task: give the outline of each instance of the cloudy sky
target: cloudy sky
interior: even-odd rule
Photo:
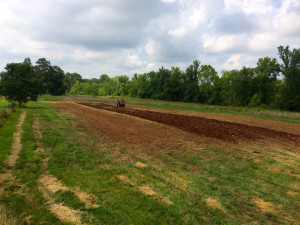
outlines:
[[[4,70],[5,65],[10,62],[20,62],[29,56],[34,63],[38,58],[46,57],[53,65],[58,65],[66,72],[77,72],[86,78],[99,77],[103,72],[111,76],[126,74],[130,76],[135,73],[141,73],[156,70],[162,66],[166,68],[177,66],[184,70],[195,59],[199,59],[202,64],[210,64],[219,71],[224,70],[239,69],[243,66],[255,66],[258,59],[265,56],[277,57],[277,46],[282,45],[288,45],[292,48],[300,48],[300,0],[294,0],[127,0],[0,0],[0,71]]]

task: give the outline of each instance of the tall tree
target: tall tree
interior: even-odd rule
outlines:
[[[184,96],[185,101],[195,102],[198,100],[199,94],[199,86],[198,77],[200,69],[200,61],[198,60],[194,60],[192,65],[191,65],[186,69],[186,73],[184,78],[185,82],[186,89],[185,94],[185,98]]]
[[[277,77],[279,74],[280,70],[280,66],[275,58],[272,59],[268,57],[264,57],[266,58],[260,58],[257,63],[257,67],[254,69],[255,71],[254,85],[256,95],[259,97],[260,103],[260,104],[264,104],[268,105],[275,101],[274,100],[276,89],[276,81]]]
[[[199,77],[200,89],[199,98],[200,102],[207,103],[205,104],[212,103],[213,99],[213,94],[217,94],[215,93],[214,93],[218,79],[219,79],[218,74],[214,68],[212,66],[208,65],[202,65],[198,75]]]
[[[19,105],[28,101],[37,101],[39,92],[38,89],[39,85],[38,80],[34,72],[33,67],[29,58],[26,58],[23,63],[10,63],[6,65],[5,69],[6,71],[1,74],[0,92],[5,96],[8,101],[15,101],[19,103]]]
[[[171,75],[167,79],[164,86],[164,99],[168,101],[182,101],[184,97],[184,85],[183,78],[184,74],[183,71],[181,71],[179,67],[172,67],[171,70]]]
[[[283,47],[284,46],[279,46],[278,48],[278,52],[279,56],[283,63],[281,65],[281,71],[285,78],[284,81],[284,86],[282,92],[282,106],[286,109],[293,111],[300,111],[300,49],[293,49],[293,51],[289,50],[289,46]]]
[[[46,94],[46,93],[54,95],[63,95],[65,92],[66,88],[64,85],[64,72],[60,67],[51,65],[50,61],[48,61],[44,58],[40,58],[36,63],[35,70],[40,81],[40,93],[42,94]]]

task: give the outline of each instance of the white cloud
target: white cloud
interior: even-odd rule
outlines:
[[[273,51],[274,49],[274,45],[279,46],[280,44],[278,39],[272,34],[268,33],[264,33],[262,34],[256,34],[251,38],[249,40],[249,44],[250,50],[252,50],[255,52],[264,52]]]
[[[97,77],[104,72],[110,75],[125,74],[131,75],[136,72],[144,72],[163,67],[180,66],[184,70],[195,58],[210,64],[219,70],[237,68],[244,66],[254,66],[260,57],[277,57],[277,45],[289,45],[294,48],[300,48],[300,0],[294,0],[178,0],[124,0],[120,1],[92,0],[81,1],[77,0],[26,0],[1,0],[0,13],[0,72],[8,62],[22,61],[26,57],[31,57],[33,62],[42,57],[46,57],[54,65],[59,65],[67,72],[77,72],[86,77]]]
[[[205,34],[203,36],[203,46],[207,51],[215,53],[230,51],[238,52],[245,51],[247,47],[247,45],[245,45],[246,41],[247,40],[245,35],[223,35],[217,36]]]
[[[148,55],[152,56],[155,52],[155,49],[157,45],[155,41],[153,39],[149,39],[147,45],[146,43],[145,49]]]
[[[300,28],[300,2],[295,0],[287,0],[282,3],[282,6],[274,20],[274,26],[277,31],[283,36],[293,36],[298,35],[299,38]]]
[[[226,70],[240,69],[242,66],[242,64],[240,62],[241,58],[241,54],[236,54],[231,56],[230,56],[223,65],[222,67]]]
[[[247,14],[266,14],[272,12],[274,9],[275,8],[273,2],[270,0],[224,0],[225,8],[227,12],[232,13],[239,12],[241,11]]]
[[[146,64],[146,62],[141,60],[140,59],[138,55],[134,54],[135,55],[131,55],[127,56],[127,65],[130,67],[139,67],[145,64]]]
[[[178,28],[173,30],[170,30],[169,29],[168,34],[175,37],[180,37],[184,36],[187,32],[188,31],[186,27],[182,26]]]

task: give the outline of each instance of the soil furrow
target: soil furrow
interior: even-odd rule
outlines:
[[[261,139],[262,137],[280,139],[284,139],[286,140],[300,142],[300,136],[280,131],[271,130],[266,128],[250,126],[243,124],[222,121],[200,117],[180,115],[160,112],[156,112],[147,110],[141,110],[129,108],[117,108],[111,105],[100,103],[80,103],[80,104],[98,109],[102,109],[110,111],[137,117],[153,121],[178,128],[192,133],[211,138],[216,138],[224,141],[236,143],[240,140],[252,140]]]

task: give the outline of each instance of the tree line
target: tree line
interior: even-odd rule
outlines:
[[[60,67],[51,65],[51,63],[44,58],[39,59],[33,67],[29,58],[25,59],[23,63],[10,63],[6,65],[5,71],[1,73],[0,88],[0,94],[8,96],[9,89],[7,83],[10,78],[18,74],[26,80],[25,74],[30,74],[32,78],[33,91],[34,95],[29,97],[28,93],[23,93],[26,98],[32,100],[36,100],[39,94],[44,94],[61,95],[65,94],[76,95],[88,95],[103,96],[108,95],[123,96],[127,96],[160,100],[173,101],[195,102],[207,104],[258,107],[278,108],[293,111],[300,111],[300,49],[296,49],[290,50],[289,46],[285,47],[281,46],[277,48],[281,64],[274,58],[267,57],[258,59],[256,67],[251,68],[247,67],[237,70],[222,71],[220,77],[214,68],[210,65],[201,65],[200,60],[194,60],[192,64],[184,71],[178,67],[174,67],[167,69],[163,67],[158,70],[142,74],[134,74],[131,79],[125,75],[121,75],[111,78],[106,74],[102,74],[99,78],[83,79],[81,75],[77,73],[65,73]],[[21,93],[23,88],[16,83],[14,89],[18,89]],[[278,79],[281,74],[283,79]],[[12,100],[19,101],[17,98]],[[13,92],[17,90],[9,90]]]

